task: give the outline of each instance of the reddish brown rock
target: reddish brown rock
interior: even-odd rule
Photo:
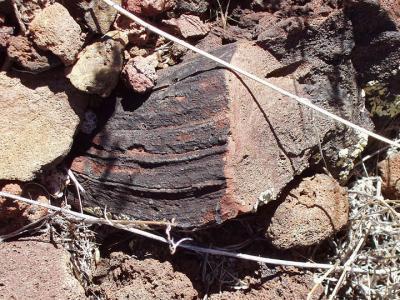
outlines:
[[[71,268],[70,257],[69,253],[62,248],[57,248],[48,242],[39,239],[29,238],[30,239],[4,243],[0,244],[0,299],[64,299],[69,300],[86,299],[85,293],[83,288],[74,276]]]
[[[148,31],[143,27],[139,25],[135,22],[122,15],[118,15],[114,23],[114,27],[118,30],[123,31],[128,35],[129,43],[136,46],[143,46],[148,42],[150,35]]]
[[[173,18],[168,20],[163,20],[163,24],[170,30],[180,35],[185,38],[199,38],[205,36],[210,30],[210,25],[203,22],[198,16],[190,15],[182,15],[177,19]]]
[[[78,54],[82,47],[84,42],[81,36],[81,29],[77,22],[71,17],[67,9],[57,2],[42,10],[34,19],[31,23],[29,28],[32,34],[33,40],[38,47],[44,50],[49,50],[60,58],[66,66],[74,63]]]
[[[382,186],[382,191],[384,195],[390,199],[400,199],[400,153],[394,153],[390,155],[384,160],[378,163],[378,167],[379,173],[383,181]]]
[[[14,31],[14,30],[12,27],[2,26],[0,28],[0,50],[1,50],[7,47],[8,42]]]
[[[299,247],[305,247],[317,244],[342,229],[348,222],[349,205],[346,190],[337,183],[338,182],[326,175],[317,174],[313,177],[305,178],[298,187],[290,191],[284,202],[280,204],[273,216],[267,234],[267,238],[271,240],[272,244],[279,249],[287,249]]]
[[[175,5],[175,0],[123,0],[123,7],[129,11],[135,14],[146,16],[155,16],[172,9]]]
[[[2,197],[0,197],[0,235],[8,234],[22,227],[43,217],[47,214],[47,209],[34,206]],[[0,190],[11,194],[18,195],[22,195],[22,188],[21,184],[14,182],[16,183],[0,183]],[[36,189],[29,189],[29,197],[42,203],[49,204],[49,200],[39,191]]]
[[[141,94],[149,92],[154,86],[157,78],[155,67],[158,65],[158,61],[155,55],[151,55],[145,58],[141,57],[137,57],[128,61],[124,68],[122,72],[122,76],[126,85],[136,92]]]
[[[28,38],[24,36],[14,36],[10,38],[9,43],[7,51],[8,56],[14,60],[17,66],[22,69],[30,71],[34,73],[42,72],[60,64],[61,63],[58,58],[49,52],[45,52],[37,48],[34,44],[30,42]]]

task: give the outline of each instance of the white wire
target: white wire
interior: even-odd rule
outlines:
[[[300,97],[285,90],[240,68],[229,63],[188,43],[164,31],[163,31],[141,19],[110,0],[101,0],[115,9],[119,12],[150,31],[164,37],[169,40],[181,45],[189,49],[222,65],[228,69],[243,75],[288,97],[295,100],[301,104],[310,108],[318,112],[347,126],[367,135],[390,145],[400,148],[400,144],[387,138],[370,131],[336,115],[312,103],[309,99]]]

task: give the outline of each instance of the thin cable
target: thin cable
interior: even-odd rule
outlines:
[[[46,208],[58,212],[73,216],[82,221],[92,224],[100,224],[107,225],[158,241],[167,244],[171,244],[166,238],[140,229],[128,227],[122,225],[108,220],[76,212],[70,210],[39,202],[5,192],[0,192],[0,197],[6,197],[18,201]],[[292,266],[300,268],[319,269],[329,269],[335,266],[334,265],[317,263],[292,261],[286,260],[275,259],[233,252],[217,249],[198,246],[186,243],[175,243],[176,248],[182,248],[196,252],[230,257],[240,259],[259,262],[272,265],[288,266]],[[359,268],[353,268],[349,266],[337,266],[336,270],[345,270],[358,273],[369,273],[369,271]],[[373,270],[372,273],[377,275],[386,274],[394,270],[386,270]]]
[[[192,45],[166,32],[159,29],[136,16],[110,0],[101,0],[112,7],[122,14],[150,31],[191,50],[222,65],[228,69],[245,76],[279,93],[297,101],[298,102],[318,112],[347,126],[367,135],[390,145],[400,148],[400,144],[387,138],[377,134],[357,125],[332,113],[312,103],[309,99],[300,97],[285,90],[244,70],[225,61]]]

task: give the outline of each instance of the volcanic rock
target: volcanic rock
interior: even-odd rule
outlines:
[[[84,41],[81,37],[81,28],[70,15],[67,9],[57,2],[42,10],[34,19],[31,23],[29,28],[32,34],[33,40],[39,48],[50,51],[59,57],[65,65],[70,65],[74,63],[77,55],[81,49]]]
[[[128,61],[123,70],[122,75],[127,86],[131,88],[134,91],[141,94],[148,92],[154,87],[157,77],[155,68],[158,64],[158,60],[156,55],[151,55],[145,58],[141,57],[137,57]]]
[[[84,18],[88,27],[89,27],[91,31],[104,35],[109,31],[117,15],[117,11],[113,8],[101,0],[92,0],[88,6],[89,6],[84,14]],[[113,2],[119,5],[121,4],[121,0],[116,0]]]
[[[15,30],[11,27],[5,26],[0,26],[0,51],[6,48],[7,45],[14,31]]]
[[[116,86],[123,66],[123,51],[127,42],[127,38],[124,34],[117,31],[110,32],[99,41],[88,46],[79,54],[79,58],[77,62],[72,68],[70,72],[67,76],[75,87],[80,90],[92,94],[96,94],[102,97],[106,97],[110,95],[112,91]]]
[[[186,38],[199,38],[205,36],[210,30],[210,26],[202,21],[198,16],[190,15],[182,15],[177,19],[174,18],[166,20],[163,20],[163,24],[167,26],[168,29]]]
[[[27,37],[23,36],[12,36],[9,41],[7,52],[8,56],[13,59],[18,67],[24,70],[26,70],[34,73],[38,73],[49,69],[60,64],[60,60],[56,56],[49,52],[46,52],[37,48]]]
[[[146,16],[155,16],[172,9],[175,5],[175,0],[123,0],[123,7],[129,11],[135,14]]]
[[[390,155],[384,160],[378,163],[378,167],[379,173],[383,181],[382,184],[382,191],[384,195],[390,199],[400,199],[400,153],[394,153]]]
[[[339,185],[334,179],[326,175],[319,174],[312,177],[303,179],[299,186],[290,191],[285,200],[279,206],[273,216],[267,234],[267,238],[271,240],[272,244],[279,249],[288,249],[293,248],[306,247],[317,244],[343,228],[348,222],[349,205],[346,190]]]
[[[63,77],[61,73],[56,73],[40,76],[20,75],[21,79],[10,77],[4,73],[0,73],[0,89],[2,93],[2,99],[0,106],[3,118],[0,127],[0,179],[5,179],[26,181],[32,180],[37,172],[45,166],[58,161],[67,154],[71,147],[74,135],[80,120],[79,115],[83,113],[83,109],[86,105],[85,100]]]
[[[208,9],[210,4],[209,1],[205,0],[177,0],[176,6],[176,10],[181,13],[187,14],[198,15],[202,15],[206,13]]]
[[[51,243],[39,239],[31,238],[28,240],[22,240],[4,243],[0,244],[0,262],[1,266],[0,273],[1,282],[0,287],[0,299],[64,299],[68,300],[81,299],[86,299],[84,290],[77,279],[73,275],[70,260],[70,254],[61,247],[57,248]]]

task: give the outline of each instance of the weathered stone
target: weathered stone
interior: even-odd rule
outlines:
[[[84,41],[81,36],[81,28],[70,15],[67,9],[59,3],[55,3],[43,9],[40,13],[39,12],[29,26],[34,41],[37,46],[42,49],[51,51],[61,59],[66,66],[74,63],[77,55],[81,49]]]
[[[70,149],[76,129],[79,123],[79,116],[86,104],[83,97],[64,79],[63,74],[58,73],[39,75],[18,74],[24,79],[11,78],[4,73],[0,73],[0,89],[2,93],[2,101],[0,101],[0,108],[3,117],[0,126],[0,179],[15,179],[23,181],[32,180],[37,172],[47,165],[59,161]]]
[[[123,7],[129,11],[135,14],[146,16],[155,16],[172,9],[175,5],[175,0],[123,0]]]
[[[205,36],[210,30],[210,26],[202,21],[198,16],[190,15],[182,15],[177,19],[174,18],[166,20],[163,20],[163,24],[170,30],[174,32],[179,34],[185,38],[199,38]]]
[[[38,14],[47,6],[51,4],[52,0],[44,0],[36,1],[38,0],[32,1],[15,0],[17,7],[20,14],[21,20],[25,25],[28,25],[35,17]]]
[[[116,86],[123,66],[123,51],[127,42],[126,36],[124,34],[117,31],[113,31],[109,33],[99,41],[88,46],[79,54],[79,58],[77,62],[72,68],[70,72],[67,76],[75,87],[80,90],[92,94],[96,94],[102,97],[106,97],[110,95],[113,90]]]
[[[18,229],[47,215],[47,209],[37,206],[35,206],[12,200],[0,197],[0,235],[5,235],[15,231]],[[30,199],[35,200],[43,204],[49,204],[49,200],[41,193],[44,192],[37,189],[36,190],[34,185],[27,185],[24,196],[28,196]],[[11,194],[18,195],[22,195],[22,184],[16,182],[12,183],[8,183],[0,182],[0,190]]]
[[[299,247],[308,247],[319,243],[342,229],[347,224],[348,220],[349,205],[346,190],[342,187],[333,179],[326,175],[319,174],[312,177],[303,179],[299,186],[290,191],[285,200],[279,206],[273,216],[267,234],[267,238],[271,240],[272,244],[279,249],[287,249]]]
[[[31,238],[28,240],[22,240],[0,244],[0,262],[1,266],[0,273],[1,282],[0,287],[0,299],[64,299],[69,300],[82,299],[86,299],[85,293],[83,288],[73,274],[70,261],[70,256],[68,252],[62,248],[57,248],[51,243],[39,239]]]
[[[91,31],[105,35],[110,29],[117,15],[117,11],[113,8],[101,0],[92,0],[89,6],[84,15],[84,18],[87,24]],[[121,0],[115,0],[114,3],[121,5]]]
[[[390,199],[400,199],[400,153],[394,153],[390,155],[384,160],[378,163],[378,167],[379,173],[383,181],[382,186],[382,191],[384,195]]]
[[[176,6],[176,10],[181,13],[196,15],[202,15],[206,13],[208,9],[210,4],[209,1],[205,0],[177,0]]]
[[[125,84],[129,87],[134,91],[142,94],[150,91],[154,86],[157,79],[156,71],[155,69],[158,64],[158,60],[156,55],[151,55],[145,58],[141,57],[137,57],[128,61],[123,70],[122,74]]]
[[[114,24],[115,29],[122,31],[128,35],[128,39],[130,44],[140,47],[146,45],[146,44],[149,40],[150,36],[150,34],[146,29],[130,19],[122,15],[118,15]]]
[[[10,38],[9,43],[7,50],[8,56],[14,60],[19,68],[35,73],[45,71],[53,67],[60,65],[60,60],[56,56],[49,52],[45,52],[37,48],[34,44],[30,42],[28,38],[24,36],[14,36]]]
[[[0,26],[0,51],[6,48],[10,38],[11,38],[12,34],[13,34],[14,30],[12,27],[4,26]]]
[[[99,131],[88,144],[87,136],[79,143],[84,152],[73,160],[72,168],[88,192],[85,196],[88,211],[101,214],[105,205],[115,218],[134,218],[158,220],[175,218],[179,226],[198,226],[209,223],[218,223],[236,216],[240,213],[253,211],[254,207],[277,197],[293,178],[312,165],[311,159],[319,153],[319,143],[330,143],[333,149],[343,147],[342,139],[345,134],[353,137],[351,132],[337,132],[337,140],[330,134],[336,130],[336,124],[332,121],[317,117],[306,108],[287,98],[248,79],[239,80],[235,75],[203,57],[196,56],[192,59],[161,71],[154,91],[140,102],[137,95],[120,91],[116,106],[110,102],[107,113],[97,112],[104,125],[99,124]],[[250,43],[238,43],[215,49],[214,54],[259,76],[267,76],[270,82],[301,96],[307,96],[301,83],[295,80],[307,71],[300,68],[285,68],[269,53]],[[359,98],[351,98],[345,107],[331,100],[329,109],[341,115],[359,105]],[[353,113],[353,120],[364,116]],[[335,161],[327,160],[328,166]]]

